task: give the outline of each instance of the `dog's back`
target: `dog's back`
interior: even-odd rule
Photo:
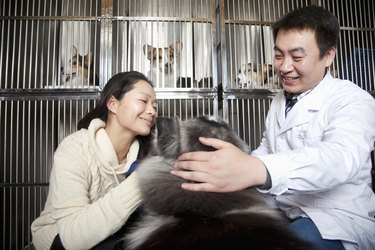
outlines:
[[[132,249],[209,249],[213,248],[224,249],[308,249],[309,246],[289,233],[283,221],[276,211],[268,207],[264,198],[256,189],[250,189],[229,193],[192,192],[181,189],[181,184],[186,181],[169,173],[175,160],[181,153],[191,151],[210,151],[215,149],[203,145],[197,140],[200,136],[216,138],[232,143],[244,151],[249,152],[249,148],[230,128],[226,123],[207,117],[199,117],[184,122],[174,118],[158,118],[155,130],[152,135],[152,141],[149,156],[142,160],[137,170],[144,201],[143,207],[145,214],[143,218],[130,234],[126,238],[126,247]]]

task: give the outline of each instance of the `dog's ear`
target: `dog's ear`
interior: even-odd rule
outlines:
[[[186,121],[184,123],[182,126],[181,135],[181,152],[196,151],[211,151],[216,150],[215,148],[201,144],[198,137],[216,138],[231,143],[246,152],[249,152],[248,146],[234,131],[220,116],[199,116]]]
[[[248,64],[244,64],[241,66],[240,73],[241,73],[245,74],[246,72],[246,70],[248,66]]]
[[[76,56],[78,52],[77,48],[73,45],[73,46],[71,50],[71,57],[72,57]]]
[[[180,152],[180,122],[179,118],[158,117],[156,120],[156,128],[155,143],[155,147],[159,155],[161,155],[167,158],[171,158],[173,159],[177,158]]]
[[[174,43],[169,46],[172,51],[175,51],[176,54],[180,54],[183,47],[183,46],[182,42],[176,42]]]
[[[144,55],[146,55],[147,59],[150,60],[152,59],[152,55],[155,54],[154,47],[150,46],[152,45],[145,44],[143,47]]]
[[[84,57],[84,62],[87,67],[87,68],[93,64],[93,53],[91,51],[86,55]],[[92,68],[91,70],[93,70]]]
[[[272,65],[270,64],[264,64],[269,68],[267,68],[270,75],[272,75],[274,71]]]
[[[272,79],[274,72],[274,71],[271,64],[264,64],[264,71],[263,69],[264,75],[264,83],[266,84],[268,83],[270,79]]]

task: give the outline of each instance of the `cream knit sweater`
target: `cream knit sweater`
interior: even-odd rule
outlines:
[[[61,142],[54,155],[54,162],[50,178],[49,192],[44,210],[39,217],[32,223],[31,228],[33,239],[33,243],[37,249],[49,249],[55,236],[59,233],[63,244],[66,249],[89,249],[120,229],[141,202],[141,196],[135,172],[125,179],[124,173],[128,170],[132,162],[136,160],[139,149],[139,141],[133,141],[127,156],[127,164],[119,165],[116,154],[111,142],[104,129],[105,123],[99,119],[94,119],[90,124],[88,130],[82,129],[70,135]]]

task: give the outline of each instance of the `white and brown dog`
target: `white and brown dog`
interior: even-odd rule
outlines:
[[[94,57],[92,52],[88,53],[85,55],[80,54],[75,46],[73,46],[68,57],[62,60],[62,65],[60,69],[60,80],[59,85],[47,86],[48,88],[69,89],[93,88],[99,85],[99,80],[94,69]],[[65,101],[63,105],[60,106],[60,115],[58,119],[59,126],[58,129],[58,141],[60,142],[68,135],[76,130],[77,123],[80,119],[87,111],[88,107],[87,102],[71,100],[72,101]]]
[[[166,47],[161,47],[159,48],[146,44],[143,47],[143,51],[147,58],[150,62],[150,69],[147,75],[150,80],[154,82],[157,87],[164,87],[168,88],[175,87],[177,81],[180,76],[180,56],[183,46],[182,42],[175,42]]]
[[[59,87],[64,88],[86,88],[98,85],[98,79],[95,73],[93,62],[94,56],[90,51],[88,54],[84,55],[79,54],[77,48],[73,46],[70,56],[66,60],[62,62],[61,71],[61,82]]]
[[[268,64],[258,64],[248,63],[242,65],[237,76],[237,83],[239,88],[244,89],[280,89],[280,87],[277,83],[277,79],[274,71],[272,65]]]

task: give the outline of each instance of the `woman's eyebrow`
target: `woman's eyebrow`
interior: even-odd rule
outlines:
[[[152,102],[157,102],[157,99],[155,98],[151,95],[145,92],[140,92],[139,94],[146,96],[149,98],[150,98],[154,101]]]

